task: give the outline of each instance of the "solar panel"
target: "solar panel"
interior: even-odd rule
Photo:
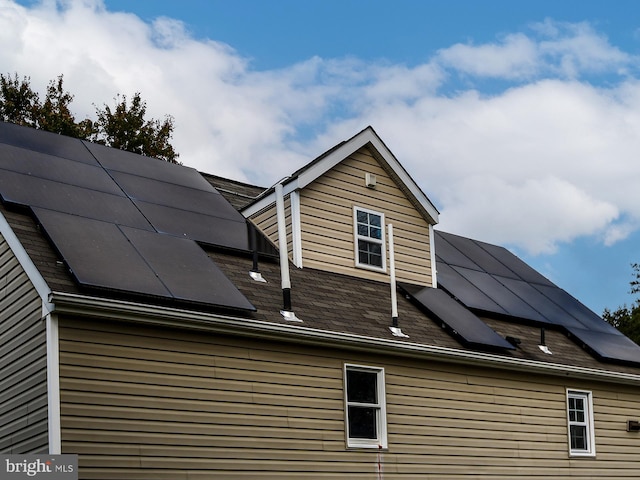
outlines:
[[[613,334],[622,335],[618,330],[606,322],[576,299],[560,288],[540,285],[534,285],[535,288],[561,308],[572,318],[577,320],[583,327],[598,332]],[[565,321],[561,324],[565,326],[570,325],[565,315]]]
[[[122,232],[115,224],[76,216],[39,208],[33,208],[35,215],[67,264],[76,280],[82,285],[163,297],[171,296],[169,292]]]
[[[5,122],[0,122],[0,143],[11,145],[18,147],[72,160],[93,165],[97,165],[96,160],[87,149],[81,140],[27,127],[17,125]]]
[[[214,305],[231,309],[255,311],[255,308],[214,263],[201,248],[191,240],[124,227],[122,231],[169,291],[175,299]]]
[[[484,293],[510,315],[515,317],[539,321],[544,321],[541,314],[508,289],[493,276],[485,272],[481,272],[460,267],[452,267],[473,285],[479,286],[480,290]]]
[[[152,230],[151,226],[130,200],[125,197],[105,193],[26,175],[2,170],[0,177],[0,191],[4,200],[8,202],[35,207],[39,207],[89,218],[143,229]]]
[[[501,307],[483,292],[450,266],[444,263],[438,263],[437,270],[438,288],[442,288],[469,308],[506,315],[508,312]]]
[[[217,267],[201,248],[189,240],[128,227],[120,227],[114,224],[34,207],[34,213],[47,234],[52,240],[78,282],[84,286],[213,305],[226,308],[252,311],[256,309]]]
[[[438,244],[438,247],[449,244],[451,245],[446,247],[448,251],[453,247],[463,258],[468,259],[467,264],[463,262],[459,263],[455,263],[447,261],[450,265],[455,265],[484,271],[488,273],[513,278],[518,278],[517,275],[480,246],[475,241],[455,235],[449,234],[441,234],[442,238],[442,242]],[[469,262],[474,266],[470,266]]]
[[[195,169],[117,149],[106,147],[102,145],[84,141],[85,146],[105,169],[131,174],[175,184],[211,192],[212,186]]]
[[[244,218],[240,221],[236,221],[173,208],[171,207],[138,201],[135,201],[136,206],[155,228],[159,232],[187,238],[210,245],[245,251],[249,251],[249,243],[246,222]]]
[[[209,191],[191,188],[120,172],[112,172],[113,178],[128,196],[136,200],[168,206],[178,209],[244,222],[244,217],[227,202],[222,195],[210,187]]]
[[[572,326],[580,328],[585,326],[574,318],[569,316],[567,312],[561,308],[538,290],[531,284],[524,281],[506,278],[500,278],[500,280],[506,287],[519,297],[532,306],[540,313],[542,317],[541,321],[556,325]]]
[[[97,165],[92,165],[49,155],[5,144],[0,144],[0,169],[46,179],[61,183],[70,184],[115,195],[124,196],[123,192],[114,182],[107,172]]]
[[[617,361],[640,362],[640,348],[573,297],[555,285],[506,249],[501,247],[437,231],[435,236],[438,279],[438,285],[471,309],[559,326],[572,333],[603,359]],[[510,275],[498,275],[503,269],[500,264],[509,270]]]
[[[569,328],[569,332],[596,353],[600,357],[605,360],[640,363],[640,347],[625,336],[620,334],[605,333],[587,329]]]
[[[544,285],[555,286],[552,282],[524,262],[515,255],[506,249],[502,247],[482,242],[474,241],[512,271],[521,279],[530,283],[534,283]]]
[[[447,241],[451,236],[447,234],[446,238],[441,232],[436,232],[436,237],[437,241],[436,248],[436,254],[443,262],[449,265],[455,265],[477,270],[481,270],[480,266],[472,261],[469,257],[465,256],[460,250],[454,247],[451,243]]]
[[[248,252],[249,244],[246,220],[196,170],[123,151],[15,125],[0,123],[0,195],[4,201],[31,207],[46,233],[69,267],[76,281],[83,286],[246,311],[256,310],[253,306],[193,240]]]
[[[513,345],[500,336],[480,319],[453,299],[444,291],[434,288],[404,284],[400,284],[401,289],[409,296],[418,307],[426,313],[435,317],[466,343],[471,345],[485,347],[497,347],[503,349],[515,349]]]

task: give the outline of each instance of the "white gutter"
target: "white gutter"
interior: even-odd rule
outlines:
[[[470,351],[415,343],[404,340],[386,339],[315,329],[291,323],[282,324],[185,310],[64,293],[54,292],[50,298],[58,314],[88,315],[96,319],[125,321],[150,325],[245,336],[255,338],[327,347],[327,345],[378,354],[384,353],[426,360],[434,360],[532,373],[554,375],[574,379],[594,380],[640,386],[640,375],[575,366],[564,365],[502,356],[490,353]]]
[[[50,314],[45,317],[46,329],[47,359],[48,422],[48,434],[49,454],[56,455],[61,453],[61,428],[60,405],[60,386],[59,363],[59,340],[58,319],[56,314]]]

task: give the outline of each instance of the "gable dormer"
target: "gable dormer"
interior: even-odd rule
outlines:
[[[435,258],[433,246],[433,227],[438,221],[438,211],[370,126],[355,136],[331,149],[283,181],[289,257],[296,266],[313,268],[380,281],[388,281],[389,270],[388,225],[393,224],[396,276],[397,280],[428,286],[435,286]],[[274,189],[270,189],[242,211],[272,240],[277,244],[277,224]]]

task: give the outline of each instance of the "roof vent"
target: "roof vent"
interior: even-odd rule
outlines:
[[[302,320],[296,317],[291,305],[291,287],[288,258],[286,232],[283,189],[282,183],[278,183],[275,187],[277,220],[278,230],[279,255],[280,259],[281,281],[283,296],[283,308],[280,312],[284,319],[288,321],[302,322]]]
[[[395,260],[394,255],[393,232],[393,225],[389,223],[388,228],[389,260],[390,276],[391,301],[392,305],[392,324],[389,328],[393,336],[404,338],[409,338],[409,336],[403,333],[398,324],[397,299],[397,292],[395,274]]]
[[[540,344],[538,346],[543,353],[551,355],[552,353],[548,346],[546,345],[545,336],[545,329],[541,328]]]
[[[520,338],[515,337],[511,336],[506,336],[505,339],[512,345],[517,348],[521,343],[521,342]]]
[[[252,253],[252,258],[253,262],[251,271],[249,273],[250,277],[256,282],[267,283],[266,278],[265,280],[258,268],[258,259],[257,238],[256,227],[250,222],[248,222],[250,233],[250,241]]]

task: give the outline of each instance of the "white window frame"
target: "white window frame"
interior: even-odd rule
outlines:
[[[385,381],[384,369],[379,367],[366,366],[344,363],[344,394],[345,416],[345,431],[347,447],[352,448],[374,448],[379,449],[388,447],[387,438],[386,408]],[[348,400],[347,381],[347,375],[348,371],[358,371],[376,374],[377,402],[373,404],[356,402]],[[371,407],[375,409],[376,415],[376,438],[351,438],[349,430],[349,406]]]
[[[382,272],[386,272],[385,223],[385,218],[383,213],[363,207],[353,205],[353,212],[354,244],[354,249],[355,263],[356,267]],[[357,215],[358,211],[379,216],[381,219],[381,239],[376,239],[368,236],[358,235],[358,226]],[[381,245],[382,267],[360,262],[359,257],[358,244],[359,240]]]
[[[567,389],[566,395],[567,399],[566,403],[567,421],[568,444],[570,456],[583,457],[592,457],[596,456],[595,441],[594,420],[593,409],[592,392],[583,390]],[[582,449],[572,448],[571,435],[572,426],[577,426],[585,429],[586,448]],[[584,417],[583,421],[571,420],[570,413],[570,399],[578,399],[582,400]]]

